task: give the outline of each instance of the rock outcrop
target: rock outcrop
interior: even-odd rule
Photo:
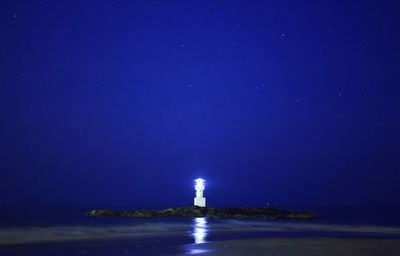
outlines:
[[[207,207],[190,206],[186,207],[169,208],[164,210],[145,210],[145,209],[134,211],[124,211],[102,210],[93,210],[87,213],[86,216],[97,217],[106,217],[110,216],[119,217],[142,218],[151,218],[174,217],[205,217],[209,218],[232,219],[289,219],[308,220],[316,218],[317,216],[308,212],[295,212],[279,209],[275,207],[235,207],[219,208]]]

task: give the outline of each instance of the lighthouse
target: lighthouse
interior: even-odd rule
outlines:
[[[196,183],[195,188],[196,192],[196,196],[194,199],[194,204],[195,206],[204,207],[206,206],[206,200],[203,196],[203,192],[205,187],[204,184],[204,180],[200,178],[199,178],[195,180]]]

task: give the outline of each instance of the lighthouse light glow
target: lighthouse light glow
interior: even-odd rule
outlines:
[[[195,180],[196,184],[195,187],[199,187],[204,186],[204,181],[206,181],[200,178]]]

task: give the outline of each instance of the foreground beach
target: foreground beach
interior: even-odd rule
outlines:
[[[275,256],[319,256],[323,255],[354,256],[383,256],[400,255],[400,239],[350,239],[328,238],[301,238],[283,239],[265,238],[263,239],[254,239],[232,240],[211,242],[199,245],[192,245],[185,247],[185,253],[176,255],[185,255],[189,254],[208,255],[231,256],[235,255],[240,256],[264,255]]]
[[[144,241],[132,240],[94,241],[67,243],[32,244],[8,246],[0,248],[0,255],[17,256],[21,255],[34,256],[61,255],[59,256],[76,255],[81,255],[86,256],[90,255],[101,256],[113,255],[117,256],[132,255],[158,255],[173,256],[194,255],[243,256],[261,255],[276,256],[321,256],[325,255],[334,256],[400,256],[400,239],[340,238],[261,238],[257,239],[248,239],[215,241],[199,244],[190,243],[182,245],[176,243],[186,242],[181,239],[176,240],[168,239],[163,241],[158,239],[152,239]]]

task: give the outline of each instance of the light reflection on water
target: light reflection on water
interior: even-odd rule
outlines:
[[[193,234],[194,239],[194,243],[197,244],[205,243],[206,241],[208,227],[206,218],[202,217],[204,218],[194,218],[193,231],[192,236]]]

